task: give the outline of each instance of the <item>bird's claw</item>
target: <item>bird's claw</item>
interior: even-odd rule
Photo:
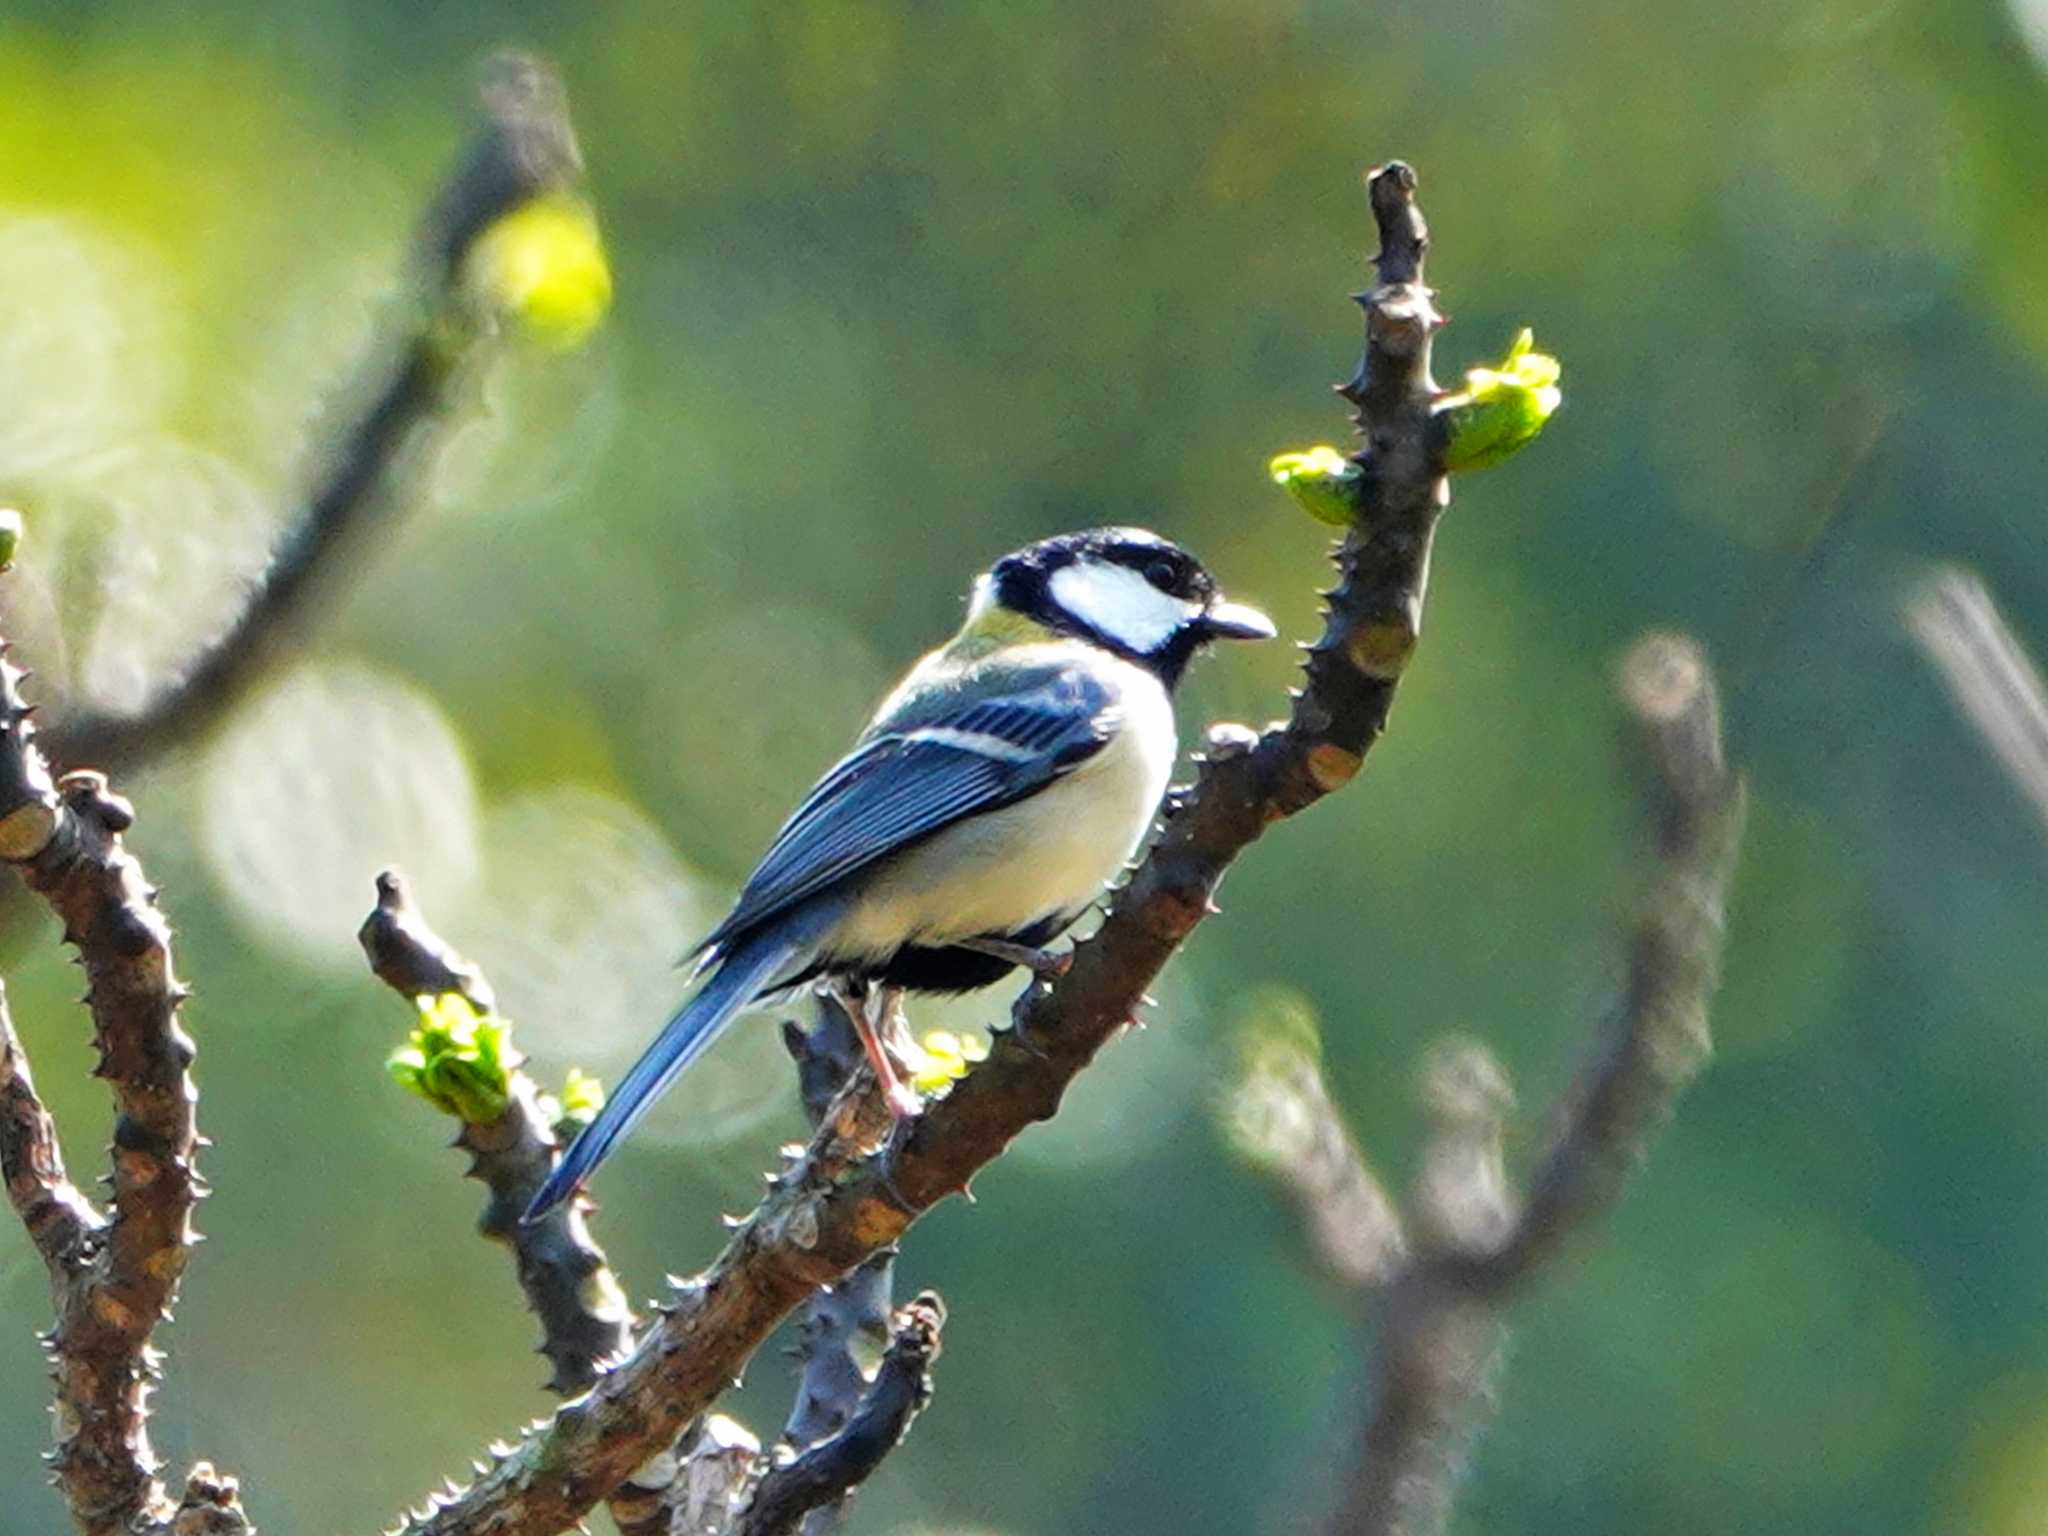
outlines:
[[[893,1117],[900,1121],[914,1118],[922,1112],[924,1104],[916,1089],[906,1082],[899,1080],[885,1086],[885,1098]]]
[[[1050,981],[1065,974],[1073,965],[1073,951],[1069,949],[1059,951],[992,938],[960,941],[958,947],[988,955],[1026,969],[1038,980]]]

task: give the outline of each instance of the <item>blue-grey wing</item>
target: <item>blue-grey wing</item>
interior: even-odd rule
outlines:
[[[744,931],[799,904],[871,864],[961,820],[1014,804],[1102,749],[1118,726],[1118,708],[1109,688],[1078,670],[1061,670],[1017,694],[961,702],[954,710],[921,711],[914,725],[873,735],[826,774],[787,821],[741,892],[734,909],[696,952],[726,946]]]

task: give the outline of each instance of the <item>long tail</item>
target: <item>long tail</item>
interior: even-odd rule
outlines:
[[[577,1136],[528,1205],[522,1222],[533,1223],[571,1195],[596,1169],[676,1078],[714,1043],[728,1023],[827,927],[837,911],[812,911],[795,914],[764,934],[744,941],[720,960],[710,980],[673,1016],[654,1042],[617,1084],[594,1121]]]

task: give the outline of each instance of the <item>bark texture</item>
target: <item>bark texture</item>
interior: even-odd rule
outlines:
[[[55,1386],[53,1474],[80,1530],[91,1536],[167,1528],[178,1512],[160,1481],[146,1423],[160,1358],[150,1342],[175,1293],[196,1238],[190,1219],[201,1190],[195,1166],[197,1094],[190,1075],[195,1047],[176,1019],[187,992],[174,973],[166,924],[139,866],[123,843],[134,813],[98,773],[75,773],[53,783],[20,690],[24,673],[0,660],[0,853],[56,915],[84,970],[99,1076],[109,1085],[114,1107],[109,1208],[104,1217],[67,1182],[51,1118],[36,1099],[23,1048],[9,1021],[0,1020],[0,1103],[7,1113],[0,1148],[8,1191],[48,1269],[57,1321],[45,1339]]]

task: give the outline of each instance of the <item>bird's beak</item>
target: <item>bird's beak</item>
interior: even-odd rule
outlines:
[[[1272,620],[1262,612],[1248,605],[1220,600],[1209,605],[1200,622],[1204,633],[1209,638],[1254,639],[1269,639],[1277,636],[1277,629]]]

